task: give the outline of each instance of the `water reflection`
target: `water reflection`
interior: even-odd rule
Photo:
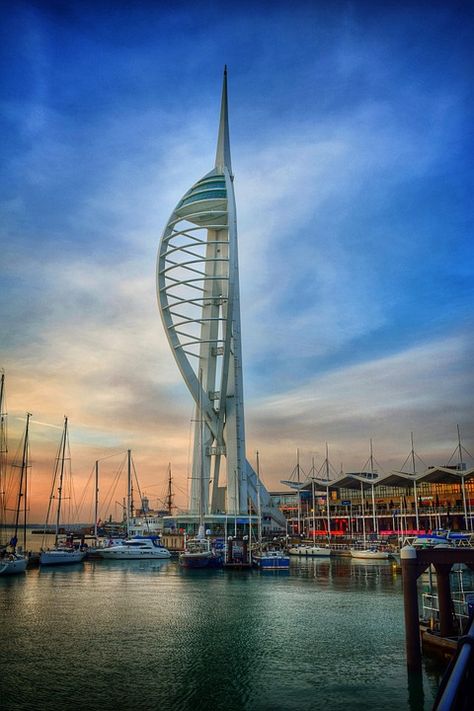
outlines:
[[[325,711],[352,709],[380,709],[422,711],[430,707],[438,682],[438,671],[424,665],[423,680],[407,677],[406,669],[401,576],[388,564],[337,558],[292,560],[290,574],[262,574],[258,571],[209,570],[191,571],[181,568],[177,561],[87,561],[78,565],[28,570],[26,575],[0,581],[0,623],[5,641],[3,653],[9,660],[11,675],[4,707],[20,708],[15,699],[22,698],[23,708],[46,708],[50,711],[77,711],[70,699],[84,699],[83,709],[135,708],[139,688],[141,711],[169,708],[186,710],[204,708],[252,711],[310,711],[324,706]],[[57,676],[57,669],[74,665],[74,674]]]
[[[374,561],[358,560],[340,557],[332,557],[331,559],[323,558],[312,558],[300,559],[292,563],[291,568],[292,572],[302,578],[315,580],[320,584],[336,589],[344,589],[349,585],[351,589],[368,588],[384,590],[401,589],[401,573],[389,560]]]

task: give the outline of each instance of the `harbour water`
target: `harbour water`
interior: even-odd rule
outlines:
[[[150,710],[218,709],[260,711],[365,709],[423,711],[431,708],[443,669],[425,662],[422,677],[408,678],[405,666],[404,633],[401,576],[388,561],[378,563],[335,558],[292,562],[290,573],[261,573],[257,571],[185,571],[175,561],[87,561],[79,565],[28,570],[25,575],[0,579],[0,614],[2,669],[7,670],[2,683],[2,708],[6,711],[31,708],[52,711],[108,711],[116,708]]]

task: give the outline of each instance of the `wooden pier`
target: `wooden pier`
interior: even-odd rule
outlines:
[[[440,624],[439,639],[447,641],[455,637],[454,624],[452,610],[452,601],[449,575],[454,564],[465,564],[474,571],[474,548],[433,548],[418,550],[411,546],[405,546],[401,551],[401,563],[403,579],[403,586],[405,621],[407,666],[410,671],[421,671],[421,636],[420,631],[417,581],[420,575],[432,565],[435,569],[436,573],[439,607],[439,618]]]

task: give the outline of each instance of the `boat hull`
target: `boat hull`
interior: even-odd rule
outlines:
[[[46,551],[42,551],[40,555],[40,565],[64,565],[82,562],[85,556],[85,552],[78,550],[48,550]]]
[[[386,560],[390,558],[390,553],[386,551],[381,551],[366,549],[368,550],[361,550],[351,549],[351,557],[356,559],[373,560]]]
[[[329,557],[331,554],[331,549],[318,546],[297,546],[299,547],[290,548],[288,552],[290,556],[305,557]]]
[[[4,558],[0,560],[0,575],[12,575],[24,573],[26,570],[28,561],[26,557],[16,555],[12,555]]]
[[[109,560],[164,560],[171,558],[171,553],[163,546],[159,545],[151,538],[138,536],[109,546],[95,551],[99,557]]]
[[[282,554],[274,555],[257,555],[253,556],[253,565],[263,571],[268,570],[289,570],[290,562],[290,557]]]
[[[182,567],[193,569],[206,568],[218,568],[223,566],[223,557],[211,554],[196,554],[182,553],[179,557],[179,562]]]
[[[195,569],[208,567],[211,561],[211,555],[189,555],[184,553],[180,555],[179,560],[180,565],[187,568],[191,568]]]

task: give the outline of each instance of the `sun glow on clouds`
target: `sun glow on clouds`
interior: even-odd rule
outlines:
[[[469,80],[465,67],[466,39],[455,15],[448,11],[384,10],[334,9],[332,3],[293,9],[232,6],[231,16],[210,24],[204,5],[167,11],[151,3],[149,14],[117,9],[110,24],[103,9],[85,2],[80,11],[44,12],[19,2],[10,36],[17,36],[7,60],[11,70],[0,97],[6,132],[2,200],[2,270],[6,296],[0,304],[3,341],[0,365],[6,369],[11,440],[19,439],[24,411],[33,411],[35,420],[60,426],[63,414],[70,416],[74,471],[84,484],[96,458],[131,446],[142,483],[151,487],[164,480],[169,460],[181,489],[186,490],[192,405],[166,341],[155,301],[155,261],[161,229],[183,193],[213,167],[222,64],[229,62],[231,140],[237,201],[248,450],[260,449],[267,484],[277,485],[293,468],[296,446],[307,458],[328,439],[336,458],[349,468],[360,468],[366,459],[368,438],[373,436],[383,467],[399,466],[412,428],[423,451],[439,463],[449,458],[458,421],[471,451],[472,410],[466,396],[471,376],[469,326],[472,303],[472,260],[466,235],[470,216],[463,199],[469,184]],[[57,442],[55,429],[33,424],[35,511],[41,521]]]

